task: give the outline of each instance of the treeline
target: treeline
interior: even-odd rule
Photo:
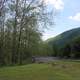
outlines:
[[[56,56],[59,57],[64,58],[68,59],[66,58],[76,59],[80,59],[80,36],[76,36],[76,38],[75,38],[69,42],[68,42],[63,46],[60,48],[57,47],[59,46],[53,45],[53,52],[52,50],[53,54],[52,56]]]
[[[49,19],[51,14],[48,14],[51,12],[46,11],[46,6],[44,4],[44,0],[0,0],[0,65],[7,65],[22,64],[26,63],[30,61],[32,56],[35,55],[39,55],[39,54],[41,55],[45,53],[41,51],[43,51],[41,47],[42,47],[43,44],[42,43],[41,37],[42,33],[41,35],[42,30],[44,27],[45,26],[46,28],[46,24],[51,23]]]

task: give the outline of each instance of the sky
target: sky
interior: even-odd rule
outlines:
[[[49,38],[54,37],[59,34],[65,31],[75,28],[80,27],[80,0],[44,0],[45,2],[45,4],[50,5],[52,6],[50,8],[54,9],[53,8],[55,9],[57,13],[55,17],[54,16],[54,21],[55,25],[49,27],[51,28],[44,31],[42,39],[45,40],[47,40]]]

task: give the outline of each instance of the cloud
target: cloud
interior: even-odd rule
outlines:
[[[77,21],[80,21],[80,13],[77,13],[77,14],[73,16],[69,16],[69,19]]]
[[[50,4],[54,6],[54,8],[58,10],[62,10],[64,7],[64,2],[61,0],[45,0],[43,1],[47,4]]]
[[[53,37],[55,35],[50,33],[45,33],[42,37],[42,38],[44,41],[48,39],[49,38]]]

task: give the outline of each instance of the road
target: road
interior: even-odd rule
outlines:
[[[37,62],[49,62],[57,60],[59,60],[59,58],[57,57],[34,57],[34,61]]]

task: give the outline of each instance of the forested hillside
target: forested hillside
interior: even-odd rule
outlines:
[[[58,56],[65,57],[63,56],[72,57],[80,57],[80,28],[76,28],[71,30],[70,30],[63,33],[53,38],[47,40],[46,42],[52,47],[53,51],[54,52],[52,52],[54,56]]]

